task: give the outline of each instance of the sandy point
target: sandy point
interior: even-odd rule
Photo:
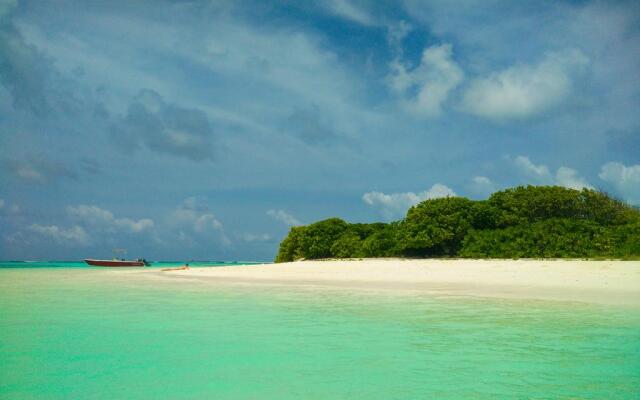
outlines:
[[[195,279],[212,283],[236,283],[260,285],[287,285],[326,286],[356,289],[374,289],[432,293],[442,295],[452,295],[573,301],[636,306],[640,307],[640,261],[537,260],[481,260],[459,259],[359,259],[355,260],[333,260],[301,261],[288,263],[189,269],[161,272],[166,278]]]

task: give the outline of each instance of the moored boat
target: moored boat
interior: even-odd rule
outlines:
[[[88,264],[93,266],[112,267],[142,267],[151,265],[147,261],[143,259],[133,260],[116,260],[118,259],[110,260],[85,259],[84,261]]]
[[[143,258],[139,258],[136,260],[126,260],[127,249],[117,248],[113,250],[113,257],[111,260],[89,259],[83,259],[88,265],[106,267],[142,267],[151,265]]]

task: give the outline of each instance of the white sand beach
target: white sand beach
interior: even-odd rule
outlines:
[[[318,287],[336,287],[353,289],[390,290],[427,294],[572,301],[623,305],[640,306],[640,261],[531,260],[500,260],[434,259],[417,260],[397,259],[364,259],[360,260],[328,260],[211,268],[193,268],[186,270],[158,272],[167,278],[193,279],[213,283],[264,285],[292,285]]]

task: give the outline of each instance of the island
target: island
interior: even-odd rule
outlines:
[[[640,209],[602,192],[589,189],[576,190],[557,186],[520,186],[493,193],[487,200],[472,200],[462,197],[448,197],[426,200],[410,208],[403,220],[386,223],[349,223],[339,218],[331,218],[303,226],[293,226],[280,245],[275,261],[279,263],[299,260],[395,257],[410,258],[473,258],[478,259],[563,258],[614,259],[640,260]]]

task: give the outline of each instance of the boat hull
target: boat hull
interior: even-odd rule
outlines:
[[[144,267],[145,265],[143,261],[133,261],[111,260],[105,260],[85,259],[84,261],[88,264],[93,266],[110,267]]]

